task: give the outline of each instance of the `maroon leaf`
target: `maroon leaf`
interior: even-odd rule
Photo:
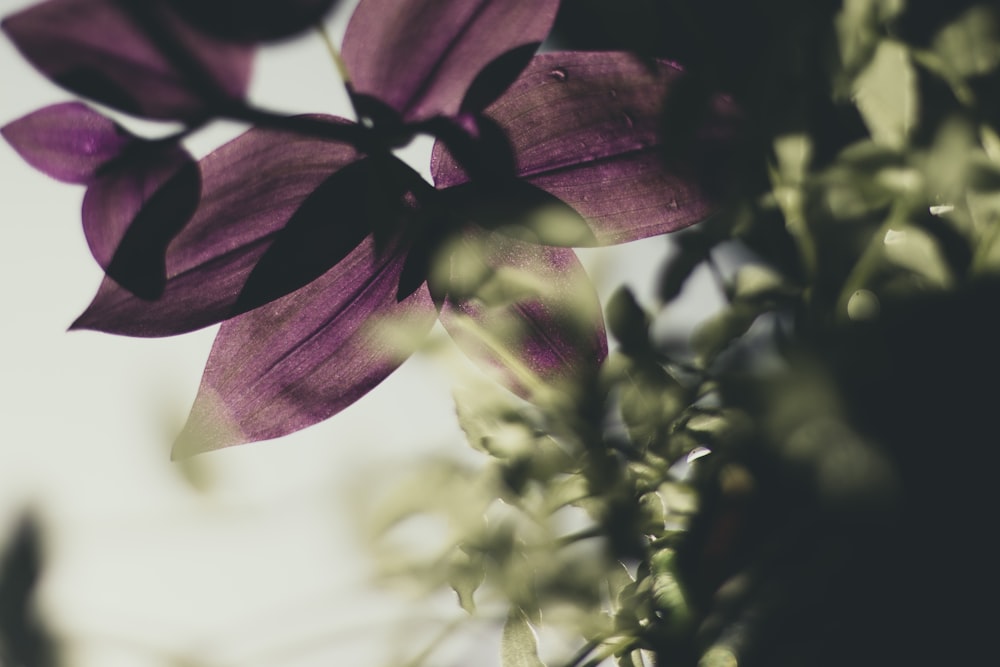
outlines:
[[[281,39],[306,30],[316,25],[338,0],[168,0],[188,21],[209,33],[225,39],[247,42]]]
[[[4,19],[2,26],[22,54],[47,77],[71,91],[132,114],[160,119],[190,119],[204,114],[214,104],[241,98],[248,84],[252,54],[250,47],[221,41],[201,33],[183,22],[159,0],[133,4],[114,0],[49,0]],[[153,25],[158,35],[148,32]]]
[[[600,245],[626,242],[680,229],[703,219],[712,211],[712,203],[704,193],[697,169],[667,168],[661,158],[658,126],[672,86],[682,74],[678,67],[661,60],[654,69],[631,54],[568,52],[537,55],[515,83],[484,112],[506,131],[513,150],[519,176],[572,206],[589,222]],[[437,187],[449,187],[469,180],[467,175],[439,141],[432,156],[432,170]]]
[[[423,120],[438,114],[451,115],[458,111],[464,95],[481,70],[499,56],[525,45],[541,43],[548,33],[558,7],[558,0],[362,0],[349,23],[343,46],[343,57],[355,91],[379,98],[397,110],[409,121]]]
[[[63,181],[88,185],[82,213],[85,235],[94,257],[106,272],[122,286],[142,298],[155,298],[162,291],[164,279],[163,256],[167,244],[190,218],[198,201],[199,177],[194,162],[184,149],[172,142],[146,141],[132,135],[109,119],[78,101],[43,108],[4,127],[1,132],[26,161],[47,174]]]
[[[497,233],[479,231],[467,233],[452,259],[452,292],[440,315],[442,323],[464,352],[498,381],[526,399],[554,389],[564,390],[594,375],[607,353],[607,342],[598,297],[584,270],[572,250],[521,242]],[[473,270],[480,280],[473,290],[461,290],[466,278],[453,267],[467,267],[478,261],[484,266]]]
[[[427,333],[437,314],[425,286],[398,302],[396,292],[405,252],[376,254],[374,240],[370,236],[339,264],[304,288],[223,324],[215,341],[189,421],[174,447],[175,459],[223,447],[282,436],[327,419],[356,401],[390,374],[406,356],[385,343],[377,325],[382,317],[406,317],[419,335]]]
[[[330,175],[359,158],[355,150],[343,144],[308,138],[294,133],[254,128],[200,161],[201,196],[195,214],[168,246],[165,261],[166,284],[161,297],[153,302],[143,301],[107,278],[103,281],[93,302],[72,326],[136,336],[163,336],[186,332],[221,321],[237,313],[233,309],[251,271],[287,223]],[[356,226],[363,221],[339,217],[345,210],[332,208],[322,211],[331,224],[348,236],[356,236]],[[151,200],[150,206],[170,206],[170,201]],[[140,214],[155,218],[158,212],[147,207]]]
[[[101,167],[120,156],[136,139],[113,121],[79,102],[69,102],[45,107],[12,122],[0,129],[0,133],[27,163],[46,174],[61,181],[78,184],[91,184]]]
[[[368,233],[373,233],[377,249],[381,249],[380,232],[385,231],[390,239],[394,239],[400,231],[412,231],[420,214],[416,189],[433,190],[420,176],[398,160],[390,157],[384,160],[365,158],[340,169],[313,191],[302,203],[273,241],[248,277],[234,306],[236,312],[244,312],[292,292],[319,277],[359,245]]]
[[[167,246],[193,216],[200,198],[200,175],[197,165],[187,152],[177,144],[135,141],[121,157],[105,166],[88,189],[83,201],[82,218],[85,235],[93,255],[109,277],[133,294],[143,299],[155,299],[162,295],[166,280],[165,257]]]

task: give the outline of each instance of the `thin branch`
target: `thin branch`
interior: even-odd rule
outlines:
[[[597,639],[593,639],[588,641],[585,645],[578,650],[563,667],[577,667],[601,644],[603,640]]]

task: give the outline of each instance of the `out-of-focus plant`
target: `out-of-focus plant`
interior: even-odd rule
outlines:
[[[678,58],[697,75],[665,105],[661,126],[663,159],[676,159],[712,107],[710,91],[730,91],[746,122],[735,159],[717,166],[728,174],[727,205],[717,216],[675,237],[677,249],[661,269],[659,306],[649,312],[624,288],[605,307],[609,329],[618,341],[596,381],[573,403],[504,407],[465,391],[455,394],[460,419],[472,445],[486,454],[477,475],[482,491],[473,524],[455,528],[436,564],[437,581],[453,586],[464,608],[502,623],[504,665],[565,664],[750,665],[935,664],[992,660],[996,653],[989,620],[999,592],[992,540],[997,462],[998,297],[1000,13],[992,2],[928,3],[900,0],[677,2],[581,2],[565,6],[556,23],[556,39],[577,48],[629,48],[645,56]],[[688,340],[658,334],[694,273],[712,275],[725,303],[701,322]],[[578,636],[578,653],[555,647],[546,636]],[[422,512],[456,511],[448,500],[439,498]],[[572,507],[582,512],[575,523],[562,522]]]
[[[343,49],[359,122],[269,114],[243,105],[248,40],[273,36],[254,21],[222,30],[190,4],[54,0],[7,23],[14,35],[31,16],[85,7],[141,45],[122,48],[163,77],[137,80],[121,59],[89,61],[83,75],[49,47],[65,27],[77,52],[84,27],[30,21],[21,49],[57,82],[123,111],[199,125],[212,117],[235,117],[262,125],[195,166],[175,141],[134,138],[92,110],[73,104],[50,108],[10,125],[4,134],[43,171],[89,187],[84,219],[97,258],[109,275],[84,323],[133,334],[161,335],[225,320],[199,404],[206,414],[229,410],[211,447],[285,433],[326,418],[385,376],[399,363],[373,347],[338,344],[378,314],[415,306],[422,336],[434,316],[501,384],[466,383],[455,390],[457,416],[479,463],[428,461],[372,510],[373,551],[387,575],[454,592],[462,610],[496,622],[504,667],[562,665],[861,665],[979,663],[995,655],[987,608],[996,598],[993,550],[1000,322],[991,312],[1000,296],[1000,10],[988,2],[732,0],[579,0],[539,18],[526,3],[362,2]],[[603,308],[617,347],[605,358],[603,323],[588,310],[596,300],[566,245],[621,242],[685,227],[707,216],[713,202],[716,214],[676,236],[678,250],[660,267],[659,302],[653,310],[622,288]],[[725,302],[684,339],[663,336],[659,328],[697,273],[711,275]],[[390,150],[420,131],[436,136],[432,187],[392,157]],[[262,220],[228,207],[261,167]],[[405,539],[406,525],[435,517],[444,529],[434,550]],[[342,204],[365,223],[357,227],[326,227],[317,213]],[[553,41],[576,51],[531,56],[554,18]],[[167,294],[190,273],[199,280],[175,301]],[[210,304],[191,308],[211,277]],[[386,47],[373,52],[359,46],[361,33]],[[150,255],[168,267],[148,281]],[[243,393],[263,377],[264,399]],[[310,19],[322,4],[298,3]],[[149,191],[127,185],[140,174]],[[416,646],[417,662],[436,659]],[[143,230],[135,247],[126,228]]]

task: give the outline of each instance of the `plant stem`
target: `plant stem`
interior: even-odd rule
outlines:
[[[350,89],[351,80],[347,69],[339,50],[334,43],[323,24],[318,24],[315,26],[344,84]]]

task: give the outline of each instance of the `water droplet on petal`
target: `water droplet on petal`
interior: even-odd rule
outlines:
[[[555,67],[550,72],[550,77],[560,83],[565,82],[568,78],[568,73],[564,68],[560,67]]]
[[[622,117],[625,123],[626,127],[630,128],[630,129],[634,127],[635,122],[632,116],[627,112],[623,112]]]
[[[667,203],[667,208],[671,210],[678,210],[679,206],[679,205],[676,199],[670,199]]]

